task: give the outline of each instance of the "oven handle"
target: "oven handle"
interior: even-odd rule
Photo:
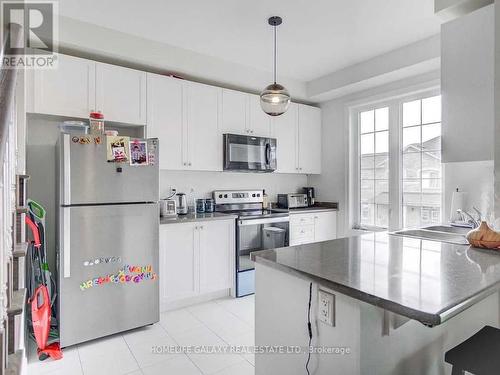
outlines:
[[[246,226],[264,224],[276,223],[285,222],[289,222],[289,217],[277,217],[275,218],[271,218],[251,219],[247,219],[241,220],[241,219],[237,221],[239,227],[240,226]]]

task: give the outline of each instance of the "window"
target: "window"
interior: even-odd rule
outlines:
[[[353,179],[353,205],[353,226],[383,228],[416,227],[441,222],[441,214],[441,97],[431,93],[418,97],[388,101],[381,105],[366,107],[351,112],[352,118],[357,119],[357,130],[353,147],[356,151],[354,164],[356,173]]]
[[[387,227],[389,214],[389,107],[384,107],[373,110],[362,112],[360,114],[360,215],[361,225],[370,226]]]
[[[441,96],[436,96],[402,103],[402,193],[403,227],[416,227],[440,222],[441,200]]]

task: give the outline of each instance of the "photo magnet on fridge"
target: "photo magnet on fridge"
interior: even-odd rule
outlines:
[[[129,137],[121,136],[106,136],[107,150],[107,162],[127,162],[129,159]]]
[[[129,141],[130,165],[135,166],[148,165],[148,152],[147,141],[143,140],[136,140],[138,139]]]

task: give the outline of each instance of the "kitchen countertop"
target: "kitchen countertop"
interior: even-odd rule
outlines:
[[[434,326],[442,323],[500,289],[500,252],[478,249],[463,245],[458,245],[390,235],[386,233],[371,233],[363,235],[323,242],[255,252],[250,256],[256,262],[319,284],[346,295],[420,322],[429,326]]]
[[[288,209],[273,207],[272,210],[278,212],[287,212],[291,214],[298,213],[316,212],[327,211],[331,211],[333,210],[338,211],[338,203],[336,202],[318,202],[313,206],[309,207],[293,208]]]
[[[160,224],[170,224],[191,222],[204,221],[219,220],[236,219],[237,217],[236,215],[220,213],[214,212],[216,213],[193,213],[185,215],[179,215],[171,217],[160,217]]]

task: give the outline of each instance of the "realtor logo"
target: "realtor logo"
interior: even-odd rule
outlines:
[[[19,67],[34,68],[50,68],[54,67],[55,57],[54,53],[57,52],[57,36],[58,28],[57,9],[58,3],[54,1],[31,1],[23,2],[6,0],[1,2],[1,40],[6,41],[5,52],[2,63],[2,68],[15,68]]]

